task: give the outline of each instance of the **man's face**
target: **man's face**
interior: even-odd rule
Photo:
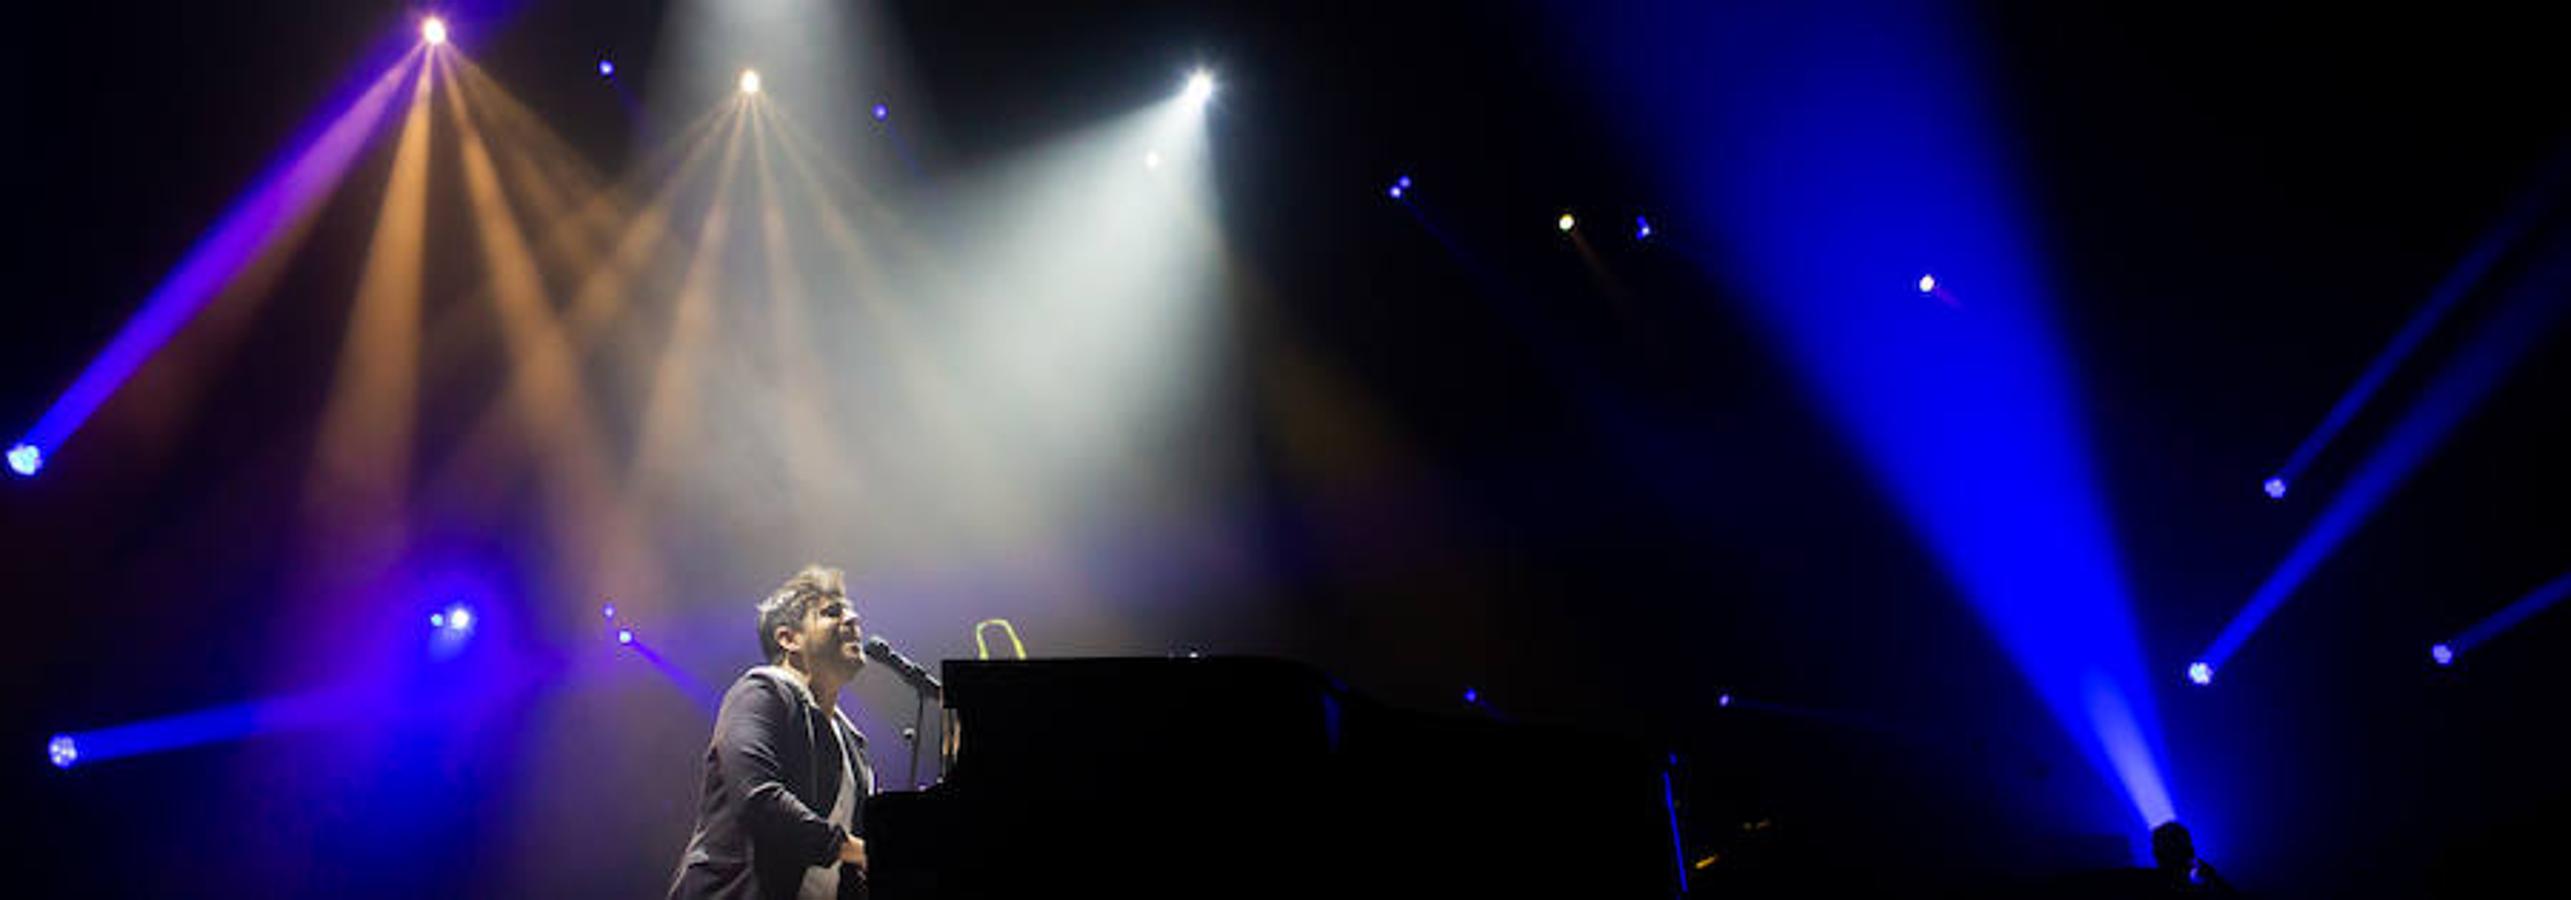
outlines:
[[[807,611],[797,634],[800,646],[794,641],[781,642],[789,649],[803,652],[808,665],[852,674],[863,668],[865,661],[862,651],[863,634],[858,616],[844,597],[827,597],[812,605]]]

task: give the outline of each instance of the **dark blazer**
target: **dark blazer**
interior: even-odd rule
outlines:
[[[837,850],[849,832],[824,818],[838,791],[839,770],[816,757],[816,727],[838,728],[854,751],[848,764],[859,780],[857,794],[861,806],[872,776],[864,760],[863,738],[834,715],[817,715],[798,689],[769,670],[752,669],[733,684],[722,701],[706,757],[701,797],[694,830],[667,897],[673,900],[793,900],[806,870],[814,866],[837,865]],[[864,898],[864,878],[852,867],[842,866],[839,897]]]

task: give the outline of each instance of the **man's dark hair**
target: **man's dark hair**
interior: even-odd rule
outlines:
[[[804,619],[816,604],[831,598],[846,599],[844,574],[840,569],[809,564],[789,578],[758,604],[758,640],[763,660],[772,664],[780,662],[784,651],[774,635],[778,628],[801,628]]]

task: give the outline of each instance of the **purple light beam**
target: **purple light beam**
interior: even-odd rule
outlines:
[[[208,233],[146,299],[139,310],[38,421],[18,445],[32,447],[47,460],[151,356],[258,257],[271,241],[312,210],[337,187],[353,160],[368,143],[411,67],[427,57],[416,49],[398,59],[297,150],[284,157]]]

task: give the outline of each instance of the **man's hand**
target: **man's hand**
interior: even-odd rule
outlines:
[[[867,867],[866,847],[863,839],[851,836],[844,841],[839,850],[838,857],[839,861],[857,866],[861,871]]]

